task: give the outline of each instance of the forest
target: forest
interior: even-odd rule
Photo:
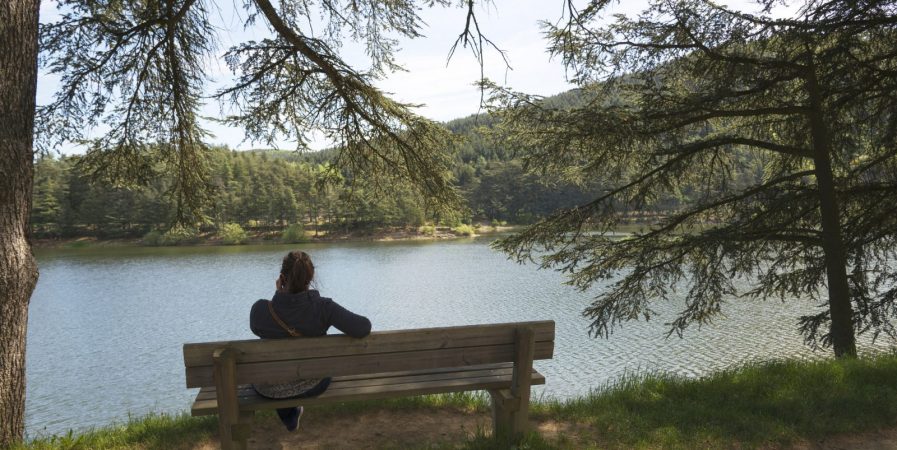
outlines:
[[[448,213],[431,208],[410,186],[400,184],[389,187],[389,195],[379,195],[366,178],[357,178],[347,171],[334,168],[331,163],[336,154],[334,149],[305,153],[274,149],[237,151],[222,147],[210,148],[210,200],[195,224],[198,231],[211,231],[228,224],[237,224],[245,230],[267,231],[281,230],[297,223],[313,234],[367,232],[387,228],[408,228],[429,225],[455,227],[462,224],[530,224],[560,210],[585,203],[602,189],[601,180],[559,181],[530,170],[512,148],[493,135],[494,119],[487,113],[454,120],[443,125],[460,139],[454,153],[453,179],[468,208]],[[36,160],[31,224],[33,236],[40,238],[94,237],[103,239],[141,237],[153,231],[164,233],[174,224],[176,201],[170,194],[174,177],[160,172],[141,185],[118,186],[93,177],[83,166],[80,156],[48,155]],[[686,191],[645,205],[637,211],[623,211],[634,221],[650,220],[678,206]],[[576,90],[542,100],[549,107],[567,108],[579,102]],[[743,176],[751,176],[746,168]]]

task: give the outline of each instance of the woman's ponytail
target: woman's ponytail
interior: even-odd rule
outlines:
[[[308,290],[310,284],[314,276],[314,266],[308,254],[302,251],[295,250],[289,253],[284,257],[281,270],[281,274],[285,280],[284,284],[287,292],[294,294]]]

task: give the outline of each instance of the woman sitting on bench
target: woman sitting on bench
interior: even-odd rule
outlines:
[[[259,300],[252,306],[250,316],[250,327],[252,332],[261,338],[270,339],[296,337],[312,337],[325,335],[331,325],[347,335],[357,338],[365,337],[370,333],[371,323],[366,317],[352,313],[329,298],[321,297],[318,290],[308,289],[314,277],[314,266],[308,254],[299,250],[288,253],[283,259],[280,274],[276,281],[276,292],[271,300]],[[305,398],[317,396],[324,392],[330,384],[330,378],[322,379],[301,379],[289,383],[254,385],[255,390],[261,395],[272,399]],[[278,409],[277,414],[288,431],[297,430],[303,410],[302,406]]]

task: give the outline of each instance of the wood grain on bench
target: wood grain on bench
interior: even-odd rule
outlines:
[[[272,400],[260,396],[248,385],[238,386],[237,395],[242,409],[251,410],[280,408],[300,405],[311,406],[329,403],[389,397],[395,397],[399,393],[404,396],[501,388],[509,385],[513,372],[513,363],[498,364],[461,368],[433,370],[429,373],[407,372],[344,377],[335,377],[327,390],[318,397],[305,399]],[[207,387],[200,390],[191,408],[191,414],[195,416],[209,415],[217,412],[217,393],[215,387]],[[532,385],[545,384],[544,376],[532,370]]]

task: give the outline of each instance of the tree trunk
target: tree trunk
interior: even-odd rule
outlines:
[[[317,201],[315,201],[313,209],[314,213],[314,236],[316,239],[319,235],[318,230],[318,217],[319,211]]]
[[[846,268],[847,264],[840,224],[839,211],[831,162],[831,142],[823,115],[823,108],[817,79],[811,68],[807,83],[811,110],[809,117],[813,149],[813,157],[819,194],[822,238],[826,269],[831,321],[830,335],[834,352],[837,357],[855,357],[857,353],[853,323],[853,314]]]
[[[28,232],[33,180],[33,136],[37,71],[37,39],[39,0],[2,0],[0,4],[0,223],[0,447],[4,447],[22,439],[24,431],[25,395],[25,352],[28,303],[37,280],[37,267],[31,251]]]

